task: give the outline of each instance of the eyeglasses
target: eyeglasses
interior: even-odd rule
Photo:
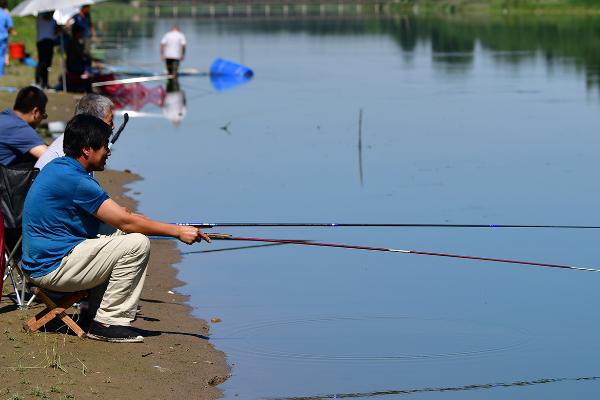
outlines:
[[[42,118],[43,120],[48,118],[48,114],[46,112],[42,112]]]

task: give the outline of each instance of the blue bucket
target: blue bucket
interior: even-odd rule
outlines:
[[[253,75],[253,71],[249,68],[240,64],[234,62],[219,58],[217,58],[212,64],[210,70],[210,75],[221,75],[238,76],[247,78],[251,78]]]
[[[220,91],[218,92],[233,89],[248,82],[251,78],[251,77],[232,75],[220,75],[210,74],[210,80],[212,85],[215,90]]]

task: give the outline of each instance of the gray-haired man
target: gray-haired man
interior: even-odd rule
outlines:
[[[80,99],[76,105],[75,114],[76,115],[84,114],[94,116],[102,120],[113,129],[113,105],[112,101],[104,96],[91,93],[93,94],[87,94]],[[65,156],[63,149],[64,134],[61,134],[48,148],[37,161],[35,165],[35,168],[43,169],[49,162],[56,158]]]

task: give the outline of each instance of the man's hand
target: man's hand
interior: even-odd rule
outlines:
[[[187,244],[192,244],[196,242],[199,242],[203,240],[209,243],[211,243],[209,236],[202,232],[199,228],[191,226],[179,226],[179,230],[178,239],[183,242]]]
[[[126,233],[131,233],[135,232],[150,236],[154,235],[174,237],[185,243],[190,244],[204,240],[209,243],[211,242],[210,237],[202,232],[199,228],[191,226],[183,226],[156,221],[144,216],[138,215],[123,207],[110,198],[105,200],[94,214],[100,220],[117,228]]]

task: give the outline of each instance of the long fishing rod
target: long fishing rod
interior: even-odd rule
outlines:
[[[527,225],[505,224],[456,224],[424,223],[261,223],[240,223],[236,222],[232,223],[214,223],[192,222],[180,222],[176,225],[191,226],[208,229],[218,227],[394,227],[417,228],[535,228],[539,229],[546,228],[573,229],[600,229],[600,226],[584,225]]]
[[[108,81],[96,82],[92,83],[92,87],[99,87],[113,85],[121,84],[138,83],[161,80],[166,80],[175,78],[175,75],[169,74],[160,74],[162,75],[157,75],[141,77],[129,78],[112,80]]]
[[[572,270],[594,272],[600,272],[600,269],[588,268],[573,266],[535,262],[483,257],[433,252],[375,247],[356,245],[351,245],[310,241],[305,241],[278,239],[273,239],[250,237],[238,237],[226,234],[209,234],[207,235],[213,240],[223,240],[244,241],[272,243],[291,244],[309,246],[329,247],[361,250],[410,254],[444,257],[474,260],[525,265],[552,268],[568,269]]]

